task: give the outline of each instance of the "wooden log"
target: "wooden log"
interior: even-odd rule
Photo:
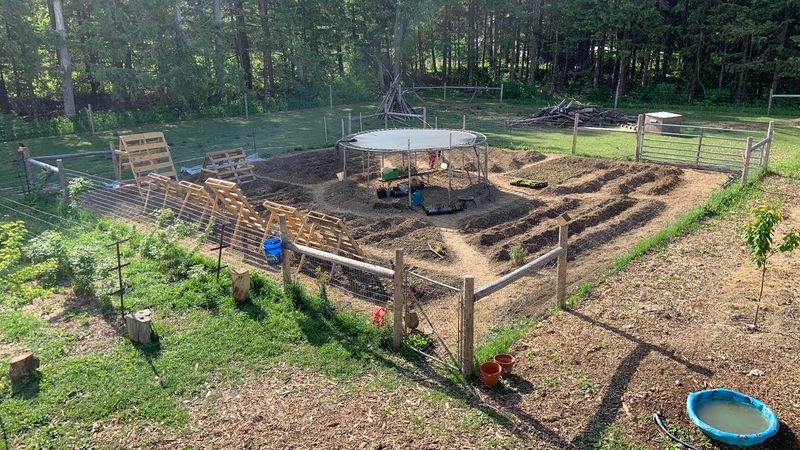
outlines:
[[[36,369],[40,366],[40,360],[31,353],[27,352],[16,356],[10,360],[10,365],[9,376],[12,384],[16,384],[20,383],[35,373]]]
[[[231,269],[232,285],[232,294],[234,301],[237,305],[245,304],[249,299],[250,281],[249,270],[243,269]]]
[[[146,309],[133,313],[129,313],[125,315],[127,331],[130,339],[134,342],[147,344],[152,342],[152,312],[150,309]]]

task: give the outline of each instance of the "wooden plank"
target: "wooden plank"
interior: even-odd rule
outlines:
[[[460,367],[463,375],[468,378],[472,376],[474,363],[474,306],[476,299],[474,292],[474,276],[464,276],[463,281],[463,294],[460,312],[460,318],[461,328],[460,333],[461,341],[459,347],[461,351],[460,358]]]
[[[389,278],[394,278],[394,270],[346,257],[338,255],[311,247],[291,242],[285,245],[288,249],[301,254],[306,254],[309,256],[341,265],[366,272],[380,277]]]
[[[557,258],[560,253],[565,250],[561,247],[557,247],[523,266],[475,291],[475,299],[476,301],[502,289],[522,277],[530,274],[540,269],[553,260]]]
[[[397,350],[401,348],[405,325],[403,321],[405,309],[404,281],[404,256],[402,248],[395,251],[395,260],[393,278],[393,347]]]

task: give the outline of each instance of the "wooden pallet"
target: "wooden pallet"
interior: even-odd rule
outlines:
[[[206,153],[204,159],[201,171],[204,175],[218,179],[235,182],[240,184],[252,181],[256,179],[252,164],[247,161],[245,151],[242,147],[236,149],[232,149]]]
[[[217,210],[216,201],[206,189],[201,185],[189,182],[184,180],[177,183],[180,189],[179,193],[183,195],[183,200],[177,217],[181,218],[186,206],[190,204],[201,209],[201,214],[199,219],[199,223],[203,223],[202,222],[208,212],[210,219]]]
[[[159,132],[153,132],[119,136],[119,156],[118,160],[120,177],[126,169],[131,172],[137,185],[142,183],[144,177],[151,173],[162,175],[177,180],[177,173],[175,169],[170,149],[163,134]]]
[[[311,225],[311,230],[314,236],[322,239],[314,243],[319,248],[328,252],[354,259],[362,260],[364,257],[364,253],[350,234],[346,227],[343,219],[328,215],[318,212],[312,211],[307,214],[308,221]]]
[[[160,174],[153,172],[142,178],[142,184],[146,186],[145,196],[143,206],[144,212],[147,212],[148,205],[151,194],[155,191],[159,191],[163,193],[163,202],[161,207],[165,209],[170,192],[177,193],[178,187],[178,183],[170,178]]]
[[[268,224],[272,229],[273,235],[280,235],[279,214],[285,214],[287,221],[287,229],[290,239],[294,242],[306,245],[315,246],[312,244],[321,242],[321,236],[313,236],[310,224],[308,222],[305,215],[296,208],[270,201],[263,201],[263,205],[270,214]]]
[[[221,206],[235,221],[233,232],[231,236],[231,242],[234,242],[239,233],[241,226],[260,232],[262,241],[269,233],[269,224],[250,204],[246,196],[241,190],[236,183],[229,181],[213,178],[209,178],[204,182],[213,195],[215,204]]]

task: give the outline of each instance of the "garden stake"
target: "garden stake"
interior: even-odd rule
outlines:
[[[221,264],[222,252],[223,248],[227,248],[231,245],[225,245],[223,242],[225,230],[229,223],[221,224],[219,237],[218,246],[210,250],[218,252],[218,257],[216,273],[216,280],[219,284],[221,269],[228,267]]]
[[[121,270],[124,267],[128,266],[130,263],[121,264],[121,260],[120,245],[130,240],[130,238],[125,239],[117,241],[108,247],[115,247],[116,249],[117,262],[118,262],[117,266],[108,270],[116,270],[118,274],[118,279],[119,289],[116,291],[109,294],[112,295],[119,295],[120,299],[120,305],[122,318],[125,316],[124,299],[124,294],[127,289],[127,285],[123,281]]]

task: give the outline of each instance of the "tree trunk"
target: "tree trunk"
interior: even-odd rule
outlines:
[[[11,107],[6,84],[4,76],[2,72],[0,72],[0,112],[5,113],[11,113]]]
[[[771,92],[777,94],[780,75],[780,58],[785,47],[789,23],[786,19],[783,24],[779,38],[779,46],[776,50],[773,62],[773,74],[771,84]]]
[[[434,46],[432,42],[430,48],[431,57],[432,71],[434,75],[437,73],[437,65],[435,49],[435,44]]]
[[[262,51],[263,67],[262,71],[264,88],[263,93],[264,99],[275,95],[274,76],[273,53],[270,18],[269,17],[270,7],[269,0],[259,0],[259,4],[261,16],[261,26],[264,43]]]
[[[225,77],[223,63],[223,36],[222,23],[221,0],[213,0],[212,6],[214,27],[213,31],[214,61],[214,65],[216,84],[217,94],[221,96],[224,92],[225,82]]]
[[[700,68],[701,64],[702,52],[704,40],[704,33],[701,31],[699,38],[696,45],[694,71],[693,69],[692,78],[690,83],[688,100],[691,102],[693,100],[695,91],[700,78]]]
[[[741,102],[743,98],[745,86],[747,70],[747,65],[749,61],[751,45],[751,37],[747,36],[743,44],[741,64],[741,69],[740,69],[737,83],[737,87],[736,98],[737,102]]]
[[[174,28],[176,44],[176,48],[180,56],[184,56],[187,45],[187,39],[184,31],[182,25],[183,20],[179,0],[174,3]]]
[[[624,92],[626,80],[627,73],[628,71],[627,67],[629,63],[628,60],[629,60],[627,56],[624,56],[620,62],[618,79],[615,93],[614,104],[614,108],[617,108],[620,99]]]
[[[595,55],[595,59],[593,81],[593,88],[597,88],[602,82],[602,75],[603,57],[605,42],[601,40],[597,45]]]
[[[245,26],[245,15],[243,7],[243,0],[233,0],[231,12],[235,22],[235,49],[239,66],[242,70],[246,88],[252,91],[253,85],[253,81],[252,66],[250,54],[250,45]]]
[[[57,53],[59,62],[63,71],[62,90],[63,95],[64,111],[66,115],[71,117],[76,115],[76,111],[72,75],[72,61],[67,47],[65,23],[63,15],[62,0],[51,0],[54,28],[57,35]]]

